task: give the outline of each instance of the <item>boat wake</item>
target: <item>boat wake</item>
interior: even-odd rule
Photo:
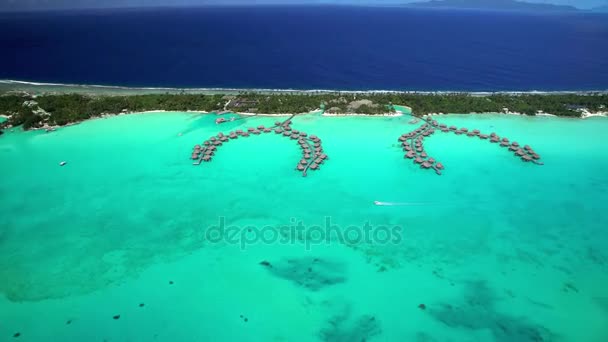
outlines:
[[[379,206],[414,206],[427,205],[427,203],[415,202],[388,202],[374,201],[374,205]]]

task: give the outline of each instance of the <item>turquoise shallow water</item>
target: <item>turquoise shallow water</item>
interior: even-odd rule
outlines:
[[[494,144],[474,138],[437,133],[425,142],[426,150],[447,167],[441,177],[404,159],[396,138],[416,127],[408,123],[409,118],[323,117],[313,114],[294,118],[293,128],[320,136],[330,160],[305,178],[293,170],[300,157],[296,144],[272,134],[236,140],[221,147],[213,162],[194,167],[188,159],[192,145],[218,132],[275,122],[275,118],[252,118],[216,126],[215,116],[189,113],[151,113],[94,120],[53,132],[8,132],[0,138],[0,228],[0,341],[20,332],[19,340],[139,341],[216,340],[353,341],[529,341],[608,341],[608,203],[608,120],[601,118],[583,120],[495,115],[450,115],[436,117],[440,122],[495,132],[533,147],[543,157],[544,167],[522,162]],[[327,218],[340,231],[357,231],[348,226],[399,227],[401,239],[395,243],[316,241],[316,235],[298,236],[291,244],[272,240],[281,227],[301,220],[306,226],[323,225]],[[210,240],[209,230],[222,216],[228,225],[242,227],[243,239],[251,239],[264,225],[268,240],[244,244]],[[416,205],[375,206],[374,200]]]

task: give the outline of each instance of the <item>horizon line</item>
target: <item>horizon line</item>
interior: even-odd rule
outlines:
[[[372,3],[294,3],[276,4],[270,3],[248,4],[214,4],[164,5],[134,6],[83,7],[79,8],[51,8],[9,9],[0,9],[0,14],[5,13],[31,13],[54,12],[74,12],[85,11],[108,10],[137,10],[160,9],[208,8],[241,8],[264,7],[354,7],[359,8],[363,7],[374,8],[405,8],[417,10],[444,11],[473,11],[496,12],[536,13],[540,14],[589,12],[602,14],[593,8],[586,9],[573,6],[569,6],[555,5],[556,9],[548,10],[521,9],[481,8],[441,7],[418,7],[417,4],[429,2],[427,1],[419,1],[421,2],[384,4]]]

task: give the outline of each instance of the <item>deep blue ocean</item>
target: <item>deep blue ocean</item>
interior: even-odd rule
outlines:
[[[265,88],[379,90],[466,90],[470,91],[515,90],[608,90],[608,15],[583,13],[575,14],[538,14],[417,10],[402,8],[337,7],[328,6],[311,7],[286,7],[142,9],[0,14],[0,79],[58,83],[162,87]]]

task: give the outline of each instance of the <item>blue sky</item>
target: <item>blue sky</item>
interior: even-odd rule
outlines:
[[[361,4],[365,5],[382,4],[391,4],[413,2],[417,0],[0,0],[0,10],[46,9],[68,9],[99,7],[127,7],[179,5],[179,6],[211,4],[216,5],[255,4],[261,4],[276,3],[280,4],[301,3],[308,3],[313,4],[317,3],[332,4]],[[581,8],[589,8],[608,4],[608,0],[527,0],[528,2],[547,3],[569,5]]]

